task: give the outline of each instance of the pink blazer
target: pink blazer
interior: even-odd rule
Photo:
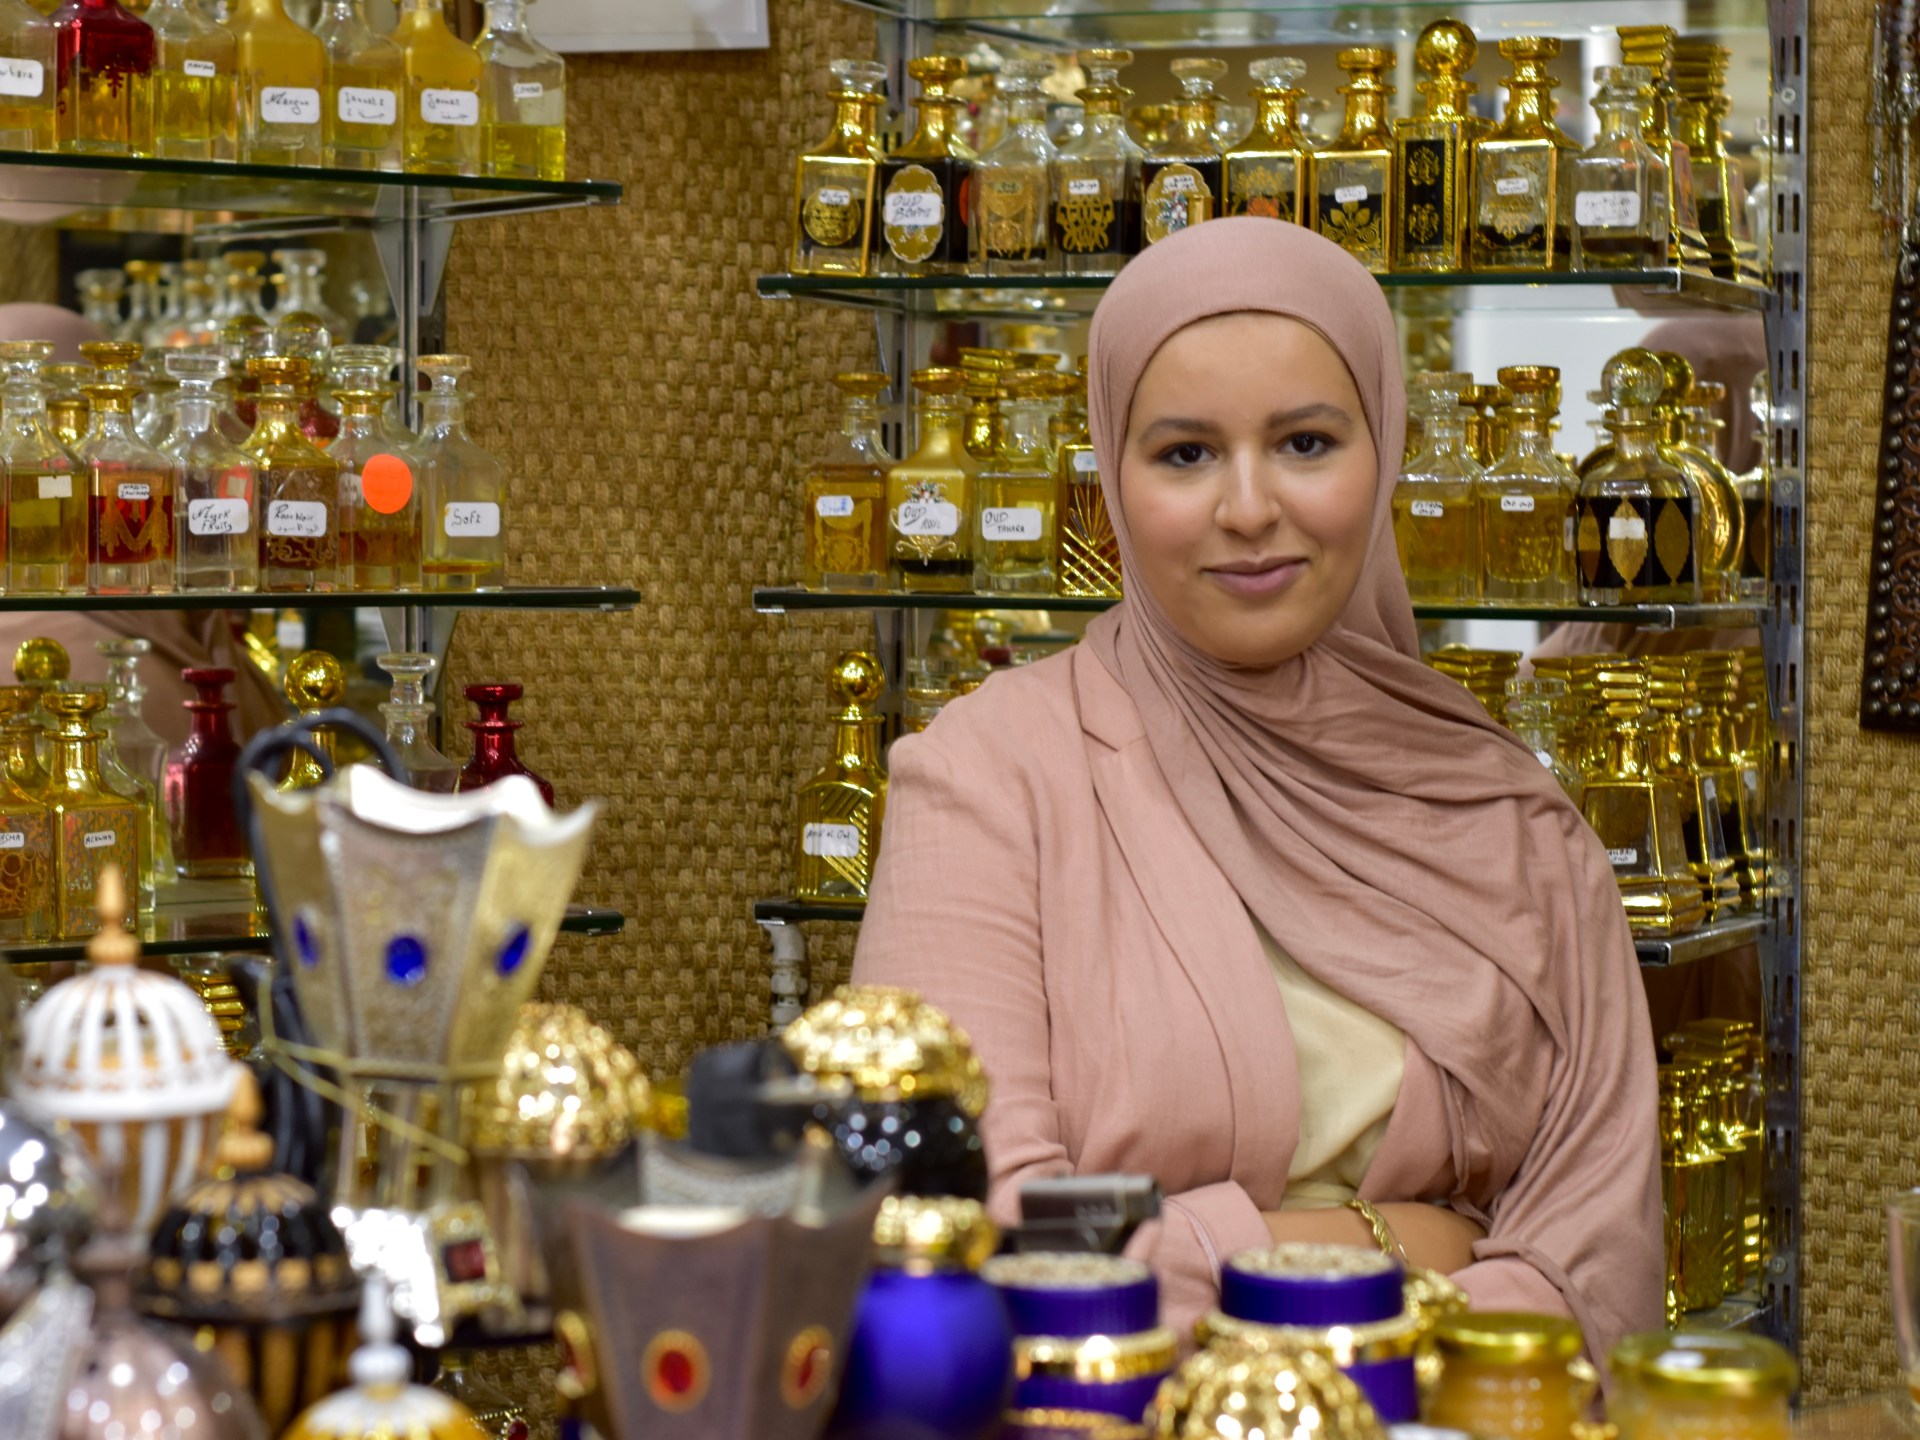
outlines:
[[[983,1126],[991,1170],[990,1208],[1003,1224],[1017,1218],[1020,1184],[1038,1176],[1122,1171],[1155,1175],[1168,1195],[1163,1215],[1131,1247],[1160,1273],[1167,1321],[1183,1332],[1216,1301],[1221,1260],[1270,1240],[1262,1212],[1279,1208],[1300,1126],[1292,1031],[1268,961],[1244,905],[1188,826],[1158,769],[1130,696],[1085,648],[1001,676],[946,709],[929,731],[896,744],[881,853],[853,970],[855,981],[912,987],[949,1012],[971,1037],[993,1087]],[[1580,1237],[1567,1267],[1501,1238],[1499,1197],[1456,1175],[1447,1078],[1410,1042],[1402,1091],[1361,1193],[1371,1201],[1445,1200],[1490,1228],[1473,1265],[1455,1276],[1479,1307],[1573,1314],[1599,1356],[1626,1330],[1661,1324],[1657,1151],[1654,1136],[1623,1137],[1617,1115],[1598,1096],[1563,1154],[1529,1157],[1522,1174],[1548,1168]],[[1582,1286],[1609,1268],[1610,1304],[1588,1305]]]

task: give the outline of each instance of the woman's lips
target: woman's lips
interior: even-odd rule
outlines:
[[[1209,568],[1204,572],[1230,594],[1247,598],[1266,597],[1287,588],[1305,571],[1306,562],[1298,559],[1277,559],[1270,561],[1255,562],[1250,566],[1237,564],[1234,568]]]

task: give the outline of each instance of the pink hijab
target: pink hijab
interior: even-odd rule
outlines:
[[[1120,274],[1095,313],[1090,346],[1090,427],[1129,585],[1126,601],[1090,625],[1086,641],[1138,706],[1153,753],[1185,816],[1253,916],[1311,974],[1399,1027],[1444,1073],[1460,1206],[1492,1222],[1476,1258],[1518,1257],[1557,1283],[1596,1342],[1657,1321],[1659,1252],[1653,1049],[1631,940],[1606,854],[1545,769],[1457,684],[1424,665],[1391,533],[1390,496],[1403,446],[1404,394],[1395,324],[1375,279],[1337,245],[1292,224],[1241,217],[1205,223],[1150,248]],[[1239,669],[1214,660],[1187,641],[1138,582],[1121,493],[1121,457],[1134,392],[1151,358],[1173,333],[1208,316],[1253,311],[1289,316],[1314,327],[1343,358],[1357,387],[1380,462],[1371,539],[1357,588],[1334,626],[1303,654],[1268,670]],[[1644,1218],[1646,1244],[1594,1254],[1594,1214]],[[1592,1106],[1616,1111],[1607,1135],[1621,1162],[1615,1182],[1593,1183]],[[1586,1142],[1559,1147],[1585,1116]]]

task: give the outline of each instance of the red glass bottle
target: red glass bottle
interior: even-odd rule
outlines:
[[[192,715],[192,730],[184,742],[169,754],[165,772],[165,799],[173,836],[176,861],[181,874],[190,878],[248,876],[253,873],[249,847],[239,825],[232,797],[233,775],[240,751],[228,718],[235,705],[223,693],[237,676],[229,668],[186,668],[181,677],[196,690],[196,697],[183,703]]]
[[[463,722],[473,735],[473,754],[462,771],[456,788],[461,791],[476,789],[508,775],[521,774],[533,781],[550,807],[554,804],[554,789],[546,779],[526,767],[517,756],[514,735],[523,723],[507,717],[510,704],[522,697],[524,687],[513,683],[480,683],[465,686],[463,694],[478,708],[478,718]]]
[[[155,53],[155,35],[148,23],[122,6],[118,0],[66,0],[52,16],[56,29],[57,97],[55,119],[56,145],[63,151],[125,155],[145,154],[151,149],[148,86]]]

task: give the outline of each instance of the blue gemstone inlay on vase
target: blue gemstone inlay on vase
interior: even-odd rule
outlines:
[[[531,932],[523,925],[516,928],[500,951],[496,963],[498,972],[502,977],[511,976],[521,965],[529,952],[531,944]]]
[[[303,965],[310,968],[316,965],[320,957],[316,938],[311,927],[304,916],[296,916],[294,924],[294,935],[297,953]]]
[[[390,979],[401,985],[410,987],[417,984],[425,978],[427,967],[427,954],[424,942],[414,936],[400,935],[389,941],[385,951],[386,971]]]

